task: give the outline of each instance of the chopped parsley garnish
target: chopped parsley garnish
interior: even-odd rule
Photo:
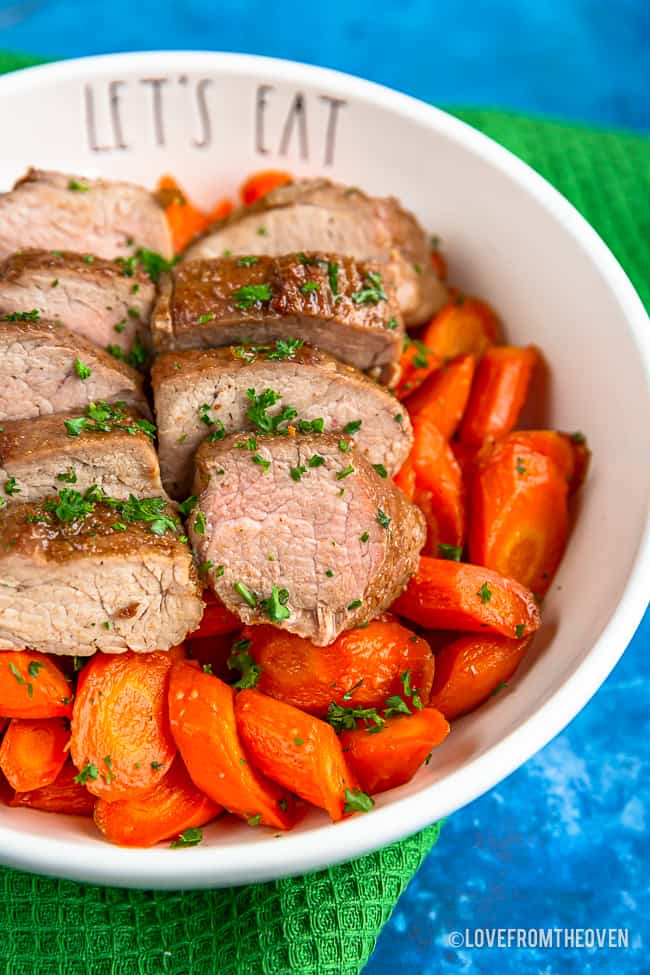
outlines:
[[[83,381],[89,378],[92,374],[92,370],[78,358],[76,358],[74,363],[74,367],[77,375],[79,379]]]
[[[341,438],[338,443],[338,447],[341,452],[347,452],[350,450],[350,446],[348,442],[343,438]]]
[[[571,442],[577,445],[581,445],[586,443],[586,437],[582,432],[576,431],[570,435]]]
[[[338,296],[339,292],[338,280],[339,278],[339,267],[338,263],[329,261],[327,266],[328,268],[328,278],[331,291],[334,296]]]
[[[480,598],[482,603],[486,603],[490,601],[492,597],[492,592],[489,587],[487,582],[484,582],[480,588],[477,592]]]
[[[325,573],[325,574],[328,578],[332,578],[334,575],[334,573],[332,569],[327,569]]]
[[[343,431],[346,434],[351,436],[357,433],[360,429],[362,425],[362,420],[358,420],[350,421],[344,426]]]
[[[515,635],[518,640],[523,638],[524,636],[525,627],[524,624],[517,624],[515,627]]]
[[[206,524],[206,520],[205,515],[202,510],[199,509],[196,514],[194,520],[193,526],[196,533],[202,536],[206,535],[205,534]]]
[[[171,848],[182,848],[195,846],[201,843],[203,836],[203,832],[201,828],[195,827],[185,829],[181,834],[169,844]]]
[[[293,480],[297,482],[301,480],[303,474],[307,473],[307,468],[303,466],[299,466],[290,468],[290,475]]]
[[[305,433],[322,433],[324,430],[324,418],[316,418],[312,420],[308,420],[300,419],[297,424],[299,431]]]
[[[257,605],[257,597],[247,588],[243,582],[240,581],[234,584],[233,588],[251,608],[255,608]]]
[[[271,461],[264,459],[258,452],[251,457],[252,462],[261,467],[264,473],[268,472],[271,466]]]
[[[248,825],[253,827],[260,824],[262,818],[261,813],[255,813],[257,814],[247,816],[246,820]]]
[[[15,477],[11,477],[5,482],[4,489],[5,495],[12,496],[21,492],[21,489],[18,485]]]
[[[389,321],[385,327],[389,330],[394,330],[397,328],[398,324],[397,319],[393,317]]]
[[[152,282],[157,283],[161,274],[171,270],[179,260],[179,257],[175,257],[171,261],[167,261],[161,254],[144,248],[139,248],[130,258],[117,258],[116,262],[121,266],[124,276],[129,277],[133,277],[139,267],[149,276]]]
[[[165,498],[159,497],[138,499],[131,493],[126,501],[122,501],[110,498],[105,499],[106,503],[113,507],[125,523],[130,524],[142,522],[148,524],[150,532],[158,536],[164,535],[166,531],[178,532],[179,526],[177,520],[165,511],[166,503]]]
[[[252,644],[251,640],[245,638],[236,641],[232,646],[227,663],[228,668],[232,670],[238,670],[241,675],[240,679],[233,685],[238,689],[254,688],[258,683],[262,668],[255,662],[249,651]]]
[[[211,312],[200,315],[198,322],[201,325],[205,324],[215,319],[216,316],[214,312]]]
[[[412,347],[416,349],[416,353],[412,361],[412,365],[418,369],[426,369],[429,365],[429,360],[428,356],[433,355],[433,351],[419,340],[410,338],[409,336],[404,336],[403,352]]]
[[[130,350],[125,353],[119,345],[113,344],[107,345],[106,350],[115,358],[126,363],[136,369],[141,369],[146,365],[149,360],[149,354],[142,343],[140,336],[136,333]]]
[[[462,555],[462,546],[456,546],[445,543],[439,543],[437,555],[438,558],[451,561],[460,562]]]
[[[335,476],[335,480],[340,480],[346,477],[355,472],[355,469],[353,465],[349,465],[341,471],[337,472]]]
[[[96,765],[92,764],[87,764],[74,778],[74,782],[82,785],[86,784],[88,780],[96,780],[99,776],[99,771]]]
[[[367,286],[363,289],[350,295],[353,302],[366,305],[373,304],[377,304],[381,301],[387,300],[387,296],[384,290],[381,275],[375,272],[367,272],[366,279]]]
[[[195,495],[190,496],[184,501],[178,505],[178,509],[180,514],[184,516],[188,516],[193,511],[196,506],[198,502],[198,497],[199,496]]]
[[[15,678],[19,685],[27,687],[27,692],[30,699],[33,695],[33,685],[27,681],[25,679],[20,672],[14,663],[10,663],[8,666],[10,671]]]
[[[115,333],[121,334],[125,331],[126,327],[126,322],[124,319],[113,326]]]
[[[350,612],[351,611],[358,608],[362,605],[362,600],[358,599],[357,599],[348,604],[347,608]]]
[[[414,708],[421,711],[423,708],[423,702],[417,691],[417,689],[412,687],[410,681],[411,674],[410,670],[406,670],[401,675],[400,680],[403,686],[404,692],[406,696],[411,698],[411,702]]]
[[[293,741],[296,747],[302,747],[304,744],[304,739],[303,739],[299,737],[294,737]]]
[[[279,339],[275,341],[275,347],[269,352],[264,354],[267,360],[280,360],[288,358],[294,355],[304,344],[304,340],[300,339],[293,339]]]
[[[215,575],[216,578],[219,578],[224,575],[225,570],[225,566],[223,565],[219,565],[216,570]],[[212,567],[211,563],[210,566],[211,567]]]
[[[321,466],[325,464],[325,459],[322,455],[314,454],[308,461],[308,468],[315,468]]]
[[[369,795],[358,789],[353,789],[345,788],[345,798],[344,813],[365,812],[371,811],[375,804],[373,799]]]
[[[161,767],[161,763],[160,763],[156,761],[152,761],[151,764],[151,769],[155,771],[159,771]]]
[[[390,517],[385,514],[382,509],[378,508],[377,511],[377,521],[383,528],[388,529],[391,521]]]
[[[508,684],[506,682],[500,681],[491,693],[491,696],[495,696],[503,690],[507,688]]]
[[[66,483],[72,484],[77,483],[77,477],[75,472],[73,468],[69,467],[67,471],[59,473],[56,477],[57,480]]]
[[[527,469],[521,457],[517,457],[516,462],[516,469],[517,473],[521,475],[525,473]]]
[[[365,531],[360,537],[361,542],[367,542],[369,539],[369,532]]]
[[[265,389],[261,394],[257,395],[254,389],[248,389],[246,395],[249,402],[246,415],[256,428],[265,433],[287,433],[286,428],[280,430],[280,424],[286,423],[297,416],[297,412],[292,406],[286,406],[275,416],[268,416],[268,410],[282,398],[280,393],[271,389]]]
[[[396,414],[394,417],[394,421],[401,424],[403,421],[403,414],[399,413],[401,414]]]
[[[237,259],[237,266],[244,267],[248,267],[259,263],[259,257],[255,256],[243,256]]]
[[[44,663],[37,661],[31,661],[28,666],[28,674],[33,677],[37,678],[39,674],[39,670],[45,667]]]
[[[233,295],[236,306],[241,310],[247,310],[259,303],[271,300],[272,294],[270,285],[266,283],[244,286],[236,290]]]
[[[267,227],[261,226],[257,228],[257,234],[260,236],[267,236],[268,232],[266,228]]]
[[[198,569],[199,573],[204,574],[210,571],[214,568],[214,562],[211,560],[207,560],[199,564]],[[223,570],[223,566],[218,567]]]
[[[132,435],[142,432],[153,441],[156,430],[155,426],[147,420],[141,419],[130,421],[126,412],[126,404],[120,401],[114,404],[109,404],[101,400],[96,403],[89,404],[85,411],[85,416],[65,420],[64,424],[69,436],[78,437],[84,431],[94,433],[103,432],[107,433],[115,429],[123,430]]]
[[[55,498],[46,499],[41,506],[46,517],[42,518],[35,517],[34,521],[47,521],[53,515],[62,523],[71,523],[82,521],[88,515],[94,511],[95,504],[103,499],[102,493],[96,485],[92,485],[82,494],[73,488],[61,488]]]
[[[266,613],[271,622],[277,623],[290,617],[291,613],[286,604],[287,604],[290,595],[286,589],[281,589],[274,584],[271,596],[265,599],[260,602],[261,607]]]
[[[309,280],[299,288],[302,293],[320,292],[320,285],[316,282],[312,280]]]
[[[73,191],[84,192],[89,191],[90,187],[87,185],[80,182],[75,179],[70,179],[68,183],[68,190]]]
[[[30,310],[32,311],[14,312],[3,316],[2,320],[9,322],[19,322],[30,321],[37,322],[40,318],[40,312],[36,309]]]
[[[383,464],[373,464],[373,467],[380,477],[386,479],[388,476],[386,469]]]
[[[94,255],[90,254],[86,254],[82,256],[82,260],[87,263],[91,264],[94,263],[95,259]]]

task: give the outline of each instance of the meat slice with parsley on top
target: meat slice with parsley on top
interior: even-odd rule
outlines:
[[[185,506],[192,509],[188,530],[201,571],[223,603],[247,623],[269,622],[323,645],[331,644],[340,632],[370,620],[392,604],[416,568],[425,537],[424,517],[392,482],[383,478],[345,438],[329,434],[300,433],[283,436],[232,435],[217,443],[203,443],[197,452],[195,495]]]
[[[161,293],[152,318],[153,341],[158,351],[217,347],[247,343],[262,345],[281,339],[301,339],[386,382],[396,378],[403,337],[403,323],[393,295],[385,285],[378,265],[325,253],[295,253],[276,258],[253,255],[184,262],[172,274],[161,277]]]
[[[190,350],[163,354],[154,363],[152,374],[162,475],[167,490],[176,498],[184,497],[191,491],[193,454],[203,439],[215,441],[230,433],[251,430],[272,432],[280,422],[291,422],[297,429],[305,421],[319,424],[324,431],[339,431],[353,437],[356,446],[383,477],[393,476],[406,458],[412,445],[411,421],[389,392],[354,368],[343,364],[328,354],[303,344],[301,340],[284,339],[267,346],[234,346],[211,350]]]

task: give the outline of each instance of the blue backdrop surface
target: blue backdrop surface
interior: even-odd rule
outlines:
[[[647,877],[650,734],[648,712],[650,669],[650,618],[648,614],[625,657],[595,698],[565,732],[509,779],[450,819],[439,843],[405,893],[379,942],[365,975],[394,975],[396,969],[420,975],[601,975],[650,975],[644,947],[650,933],[650,890]],[[198,48],[252,52],[313,62],[358,74],[440,104],[506,108],[650,132],[650,4],[645,0],[478,0],[404,0],[400,3],[333,0],[326,4],[249,0],[145,0],[78,3],[73,0],[0,0],[0,47],[51,56],[72,56],[135,49]],[[615,927],[629,929],[630,950],[515,950],[450,948],[447,937],[455,930],[507,927]]]

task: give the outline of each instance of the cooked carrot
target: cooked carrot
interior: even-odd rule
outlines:
[[[240,194],[242,201],[245,205],[250,205],[266,195],[272,190],[280,186],[293,182],[293,177],[287,172],[275,170],[267,170],[254,173],[246,179],[240,188]]]
[[[221,807],[197,788],[189,777],[181,759],[178,755],[168,772],[159,781],[155,788],[145,796],[112,802],[99,799],[95,805],[94,820],[99,829],[114,844],[131,847],[150,847],[162,841],[176,837],[188,829],[201,827],[219,815]]]
[[[437,670],[430,706],[437,708],[449,721],[473,710],[502,688],[512,676],[519,665],[530,643],[530,639],[513,640],[502,636],[485,634],[464,636],[447,645],[437,656]]]
[[[216,202],[216,203],[206,215],[208,225],[224,218],[230,214],[234,208],[232,201],[227,198],[222,198]]]
[[[329,724],[290,705],[267,696],[255,690],[243,690],[236,696],[235,712],[239,734],[255,765],[271,779],[296,793],[308,802],[327,811],[334,822],[340,820],[345,813],[346,793],[355,789],[357,784],[346,764],[337,735]]]
[[[567,481],[570,482],[574,474],[575,466],[575,453],[569,436],[554,430],[514,430],[498,442],[498,446],[509,444],[517,445],[531,451],[543,454],[553,461]],[[479,458],[484,463],[497,448],[497,444],[491,441],[484,445]]]
[[[409,500],[413,500],[416,485],[415,472],[410,457],[407,457],[402,466],[394,478],[394,483],[399,487]]]
[[[0,652],[0,716],[11,718],[38,718],[69,717],[72,712],[72,688],[59,667],[46,655],[26,650]]]
[[[455,630],[475,632],[490,631],[514,638],[522,638],[536,631],[540,624],[539,611],[532,593],[515,581],[504,577],[489,569],[464,563],[421,556],[417,573],[409,581],[405,591],[392,606],[393,611],[429,629]]]
[[[210,220],[208,216],[193,205],[182,190],[175,178],[169,175],[164,175],[158,181],[158,197],[165,210],[166,217],[172,234],[172,240],[175,253],[183,251],[194,237],[205,230]]]
[[[436,314],[423,333],[422,340],[432,351],[442,359],[449,359],[462,355],[473,354],[477,359],[481,357],[488,347],[498,341],[501,329],[498,317],[494,311],[487,303],[475,298],[457,295]]]
[[[533,370],[539,357],[537,350],[533,347],[498,346],[488,349],[479,364],[464,418],[460,428],[460,440],[466,443],[479,446],[489,437],[501,438],[512,430],[524,404]]]
[[[68,756],[67,749],[70,738],[70,732],[65,721],[59,717],[48,719],[12,719],[0,747],[0,767],[11,787],[17,791],[30,791],[51,784],[58,776]]]
[[[564,474],[549,456],[531,450],[515,440],[498,444],[485,460],[481,461],[473,481],[469,543],[470,558],[473,563],[486,566],[521,583],[539,595],[546,592],[563,554],[569,534],[569,519],[567,501],[568,483]]]
[[[406,337],[404,341],[404,347],[400,361],[400,375],[395,392],[398,399],[403,400],[413,393],[424,381],[442,365],[443,359],[435,354],[420,341]]]
[[[95,799],[82,784],[77,781],[78,772],[72,763],[68,761],[63,767],[56,779],[48,785],[34,790],[23,792],[15,792],[8,804],[13,807],[26,807],[54,813],[71,814],[91,816],[94,808]]]
[[[365,729],[342,731],[340,741],[347,762],[359,783],[361,789],[371,795],[397,787],[410,781],[436,746],[442,743],[450,731],[448,723],[440,711],[428,707],[409,716],[404,715],[389,718],[379,733],[372,733]]]
[[[194,785],[218,804],[254,825],[259,823],[281,829],[290,829],[294,822],[293,797],[260,773],[250,763],[239,737],[235,719],[235,691],[216,677],[205,673],[194,662],[179,662],[172,669],[169,694],[170,724],[179,749]]]
[[[199,639],[233,633],[241,629],[243,625],[240,619],[228,610],[223,604],[210,590],[205,590],[203,596],[206,604],[203,617],[197,630],[190,634],[190,639]]]
[[[409,458],[415,472],[416,486],[413,501],[423,510],[427,523],[427,540],[424,553],[436,556],[440,543],[457,546],[462,544],[465,531],[465,516],[464,493],[461,470],[446,439],[432,420],[422,414],[416,414],[413,419],[414,444]]]
[[[261,692],[319,717],[324,717],[332,703],[346,707],[381,707],[388,696],[399,695],[408,702],[401,679],[408,670],[411,684],[426,705],[433,677],[434,660],[427,642],[399,623],[394,617],[385,616],[371,622],[367,627],[345,631],[329,647],[318,647],[306,639],[268,625],[252,626],[245,629],[241,637],[250,641],[249,653],[261,670],[257,687]]]
[[[176,751],[167,716],[167,694],[170,669],[176,655],[159,652],[137,654],[130,651],[119,655],[96,655],[80,672],[72,720],[71,757],[78,770],[80,779],[93,794],[111,801],[136,797],[152,790],[171,765]]]
[[[408,399],[406,404],[411,416],[425,416],[435,424],[446,439],[450,439],[454,434],[462,419],[469,398],[475,366],[474,356],[465,355],[458,357],[431,375]]]

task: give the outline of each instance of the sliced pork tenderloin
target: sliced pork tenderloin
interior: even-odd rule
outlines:
[[[86,656],[96,652],[119,653],[129,649],[139,652],[166,650],[182,641],[200,622],[204,606],[195,566],[188,546],[180,538],[173,513],[160,498],[143,502],[132,499],[119,505],[93,502],[71,488],[62,488],[58,496],[37,504],[14,504],[0,511],[0,650],[33,649],[47,653]],[[151,515],[147,520],[132,520],[143,513]]]
[[[67,250],[109,259],[128,257],[138,248],[153,250],[169,260],[173,253],[170,229],[163,209],[153,193],[132,183],[87,178],[58,172],[30,169],[14,186],[11,191],[0,195],[0,260],[23,248]]]
[[[61,487],[70,486],[82,493],[95,484],[105,495],[123,500],[132,494],[138,497],[163,496],[158,459],[153,442],[155,427],[136,413],[112,406],[107,408],[111,419],[102,423],[91,419],[84,413],[55,414],[23,420],[5,421],[0,431],[0,503],[37,502],[58,492]],[[92,412],[95,417],[105,415],[107,410],[98,404]]]
[[[241,343],[268,344],[280,339],[301,339],[330,353],[361,370],[370,371],[385,382],[395,381],[403,342],[403,323],[392,294],[386,291],[377,265],[325,253],[295,253],[276,258],[250,256],[185,262],[173,274],[161,277],[159,299],[152,317],[153,342],[159,352],[196,348],[212,348]]]
[[[0,264],[0,315],[36,308],[42,318],[63,323],[66,327],[103,348],[112,347],[138,364],[150,346],[149,322],[155,296],[155,286],[148,275],[134,267],[85,255],[59,251],[25,250],[12,255]]]
[[[380,262],[396,293],[398,303],[407,325],[418,325],[429,319],[448,299],[447,287],[435,274],[431,264],[429,240],[415,217],[394,198],[372,198],[357,188],[343,186],[324,179],[309,179],[278,187],[252,205],[239,208],[215,224],[189,248],[186,255],[188,259],[220,257],[225,253],[240,255],[253,253],[277,256],[294,251],[327,251],[348,255],[354,259]]]
[[[246,623],[271,623],[312,640],[317,645],[330,645],[340,632],[374,618],[395,600],[416,568],[426,534],[423,515],[391,481],[382,478],[358,451],[350,446],[342,451],[339,436],[299,434],[293,437],[233,435],[217,443],[204,442],[197,451],[195,493],[198,499],[189,521],[190,536],[202,573],[220,600]]]
[[[192,460],[197,447],[207,436],[214,440],[231,433],[277,426],[280,414],[286,417],[280,428],[322,418],[324,431],[348,431],[362,454],[385,475],[392,476],[404,461],[412,446],[412,432],[408,415],[385,389],[352,367],[343,364],[328,354],[296,341],[284,340],[269,346],[244,346],[207,350],[189,350],[164,354],[157,359],[151,371],[158,431],[159,452],[163,482],[171,496],[180,500],[191,492],[193,473]],[[264,397],[276,400],[270,407],[261,408]]]
[[[148,417],[149,411],[143,392],[143,379],[136,370],[60,324],[41,320],[35,311],[28,313],[15,313],[0,321],[0,422],[80,409],[100,400],[111,402],[123,401]]]

